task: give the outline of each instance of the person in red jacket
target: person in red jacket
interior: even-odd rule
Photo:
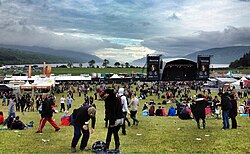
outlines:
[[[4,122],[4,118],[3,113],[4,112],[0,111],[0,124],[3,124]]]
[[[42,98],[43,98],[42,107],[40,123],[38,128],[37,133],[42,133],[42,129],[43,129],[47,121],[49,121],[50,124],[54,127],[56,132],[60,130],[60,128],[55,122],[52,118],[54,110],[53,109],[54,104],[53,97],[50,96],[49,98],[45,95],[43,95]]]

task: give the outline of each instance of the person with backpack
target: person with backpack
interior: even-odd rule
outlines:
[[[130,112],[128,108],[128,104],[126,96],[124,94],[124,88],[119,88],[118,93],[118,97],[121,101],[122,105],[122,109],[124,121],[122,127],[122,134],[125,135],[126,135],[126,129],[125,122],[127,121],[129,127],[131,125],[129,119],[128,121],[127,114],[131,115],[130,114]]]
[[[104,91],[103,98],[105,102],[105,109],[106,117],[109,122],[108,123],[108,130],[106,138],[106,150],[109,150],[112,134],[114,135],[115,145],[115,151],[118,152],[119,152],[120,142],[118,133],[124,121],[124,118],[122,109],[122,105],[120,101],[116,96],[113,89],[107,89]]]
[[[95,114],[96,116],[96,111],[95,107],[91,106],[88,105],[88,104],[84,104],[86,105],[83,105],[79,108],[78,109],[74,109],[72,116],[72,121],[74,128],[74,134],[71,145],[71,152],[74,153],[76,152],[76,146],[82,134],[83,134],[80,146],[80,150],[82,151],[86,148],[89,138],[90,134],[94,133],[94,132],[96,120]],[[89,130],[89,121],[91,118],[91,130]]]

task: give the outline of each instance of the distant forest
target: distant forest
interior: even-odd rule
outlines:
[[[45,54],[34,52],[27,51],[23,51],[16,49],[0,48],[0,65],[9,65],[28,64],[41,64],[45,61],[48,63],[62,63],[69,62],[70,60],[70,58],[60,57],[62,56],[56,56]]]
[[[250,50],[249,52],[243,55],[243,57],[239,58],[241,59],[235,60],[236,61],[230,63],[230,67],[232,68],[245,67],[249,67],[250,65]]]

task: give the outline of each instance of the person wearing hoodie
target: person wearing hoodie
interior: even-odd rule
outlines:
[[[8,116],[4,121],[3,125],[7,125],[6,124],[12,116],[14,119],[16,116],[15,108],[15,104],[13,98],[14,100],[14,96],[13,96],[9,99],[8,110]]]
[[[124,121],[122,127],[122,134],[125,135],[126,135],[126,128],[125,123],[127,120],[128,126],[130,126],[130,122],[127,117],[127,114],[130,114],[130,112],[128,108],[128,105],[126,96],[124,94],[124,88],[119,88],[118,93],[118,95],[120,98],[122,106],[122,109]]]
[[[105,108],[106,118],[108,121],[108,130],[106,138],[106,149],[108,152],[110,144],[112,135],[112,134],[114,135],[115,147],[115,151],[118,152],[119,152],[119,148],[120,144],[119,136],[118,131],[119,133],[120,128],[124,121],[123,118],[122,107],[120,101],[116,96],[113,89],[106,89],[104,92],[102,97],[105,102]]]

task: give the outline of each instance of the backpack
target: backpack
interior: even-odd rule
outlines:
[[[117,98],[116,101],[117,101],[116,104],[120,104],[120,106],[117,106],[119,107],[117,108],[122,110],[123,106],[121,98],[122,96],[117,95],[116,98]]]
[[[72,115],[71,114],[72,121],[76,119],[78,112],[78,111],[80,108],[76,109],[74,109]]]
[[[91,150],[92,152],[101,153],[106,151],[106,146],[105,142],[101,141],[96,141],[92,146]]]

